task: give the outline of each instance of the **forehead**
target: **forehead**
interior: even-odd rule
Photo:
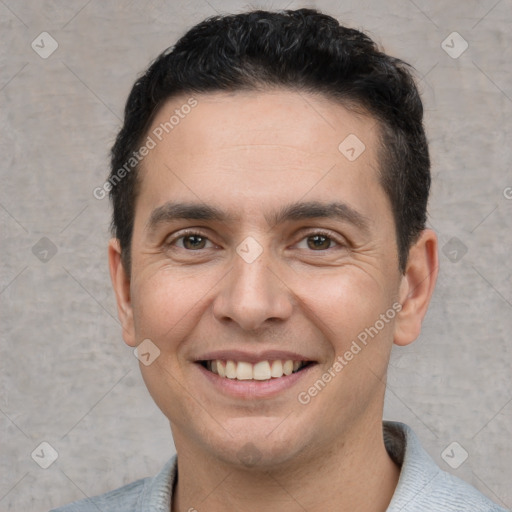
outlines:
[[[347,135],[356,133],[365,138],[366,147],[374,145],[377,128],[375,120],[360,109],[359,113],[320,94],[314,94],[281,89],[260,91],[217,92],[195,95],[183,95],[167,100],[157,113],[150,129],[157,139],[164,138],[168,145],[178,147],[183,151],[192,149],[195,154],[216,151],[237,146],[248,150],[247,145],[265,145],[268,152],[276,145],[289,149],[296,153],[331,153]],[[196,103],[194,107],[188,107],[192,103]]]
[[[156,205],[164,203],[171,192],[183,198],[214,202],[216,196],[221,195],[224,204],[249,195],[256,201],[246,203],[247,209],[263,205],[265,201],[277,197],[290,202],[298,201],[303,195],[338,188],[349,191],[379,189],[377,152],[378,144],[378,125],[372,117],[356,113],[323,96],[278,89],[266,91],[241,91],[230,93],[223,92],[175,97],[165,103],[155,117],[147,135],[154,141],[154,147],[141,164],[141,185],[139,197],[144,196],[147,202]],[[229,199],[225,191],[230,191]]]

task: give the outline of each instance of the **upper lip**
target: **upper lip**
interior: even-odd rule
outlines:
[[[256,353],[237,350],[218,350],[206,353],[195,359],[196,362],[214,360],[230,360],[238,362],[242,361],[254,364],[261,361],[268,360],[282,360],[305,361],[314,361],[313,359],[295,352],[278,350],[269,350]]]

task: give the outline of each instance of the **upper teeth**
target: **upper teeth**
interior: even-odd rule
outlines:
[[[241,361],[237,362],[232,360],[212,360],[205,363],[208,369],[222,377],[226,377],[231,379],[244,380],[267,380],[273,377],[278,379],[284,375],[289,375],[298,370],[307,363],[306,361],[280,360],[270,361],[266,360],[253,364]]]

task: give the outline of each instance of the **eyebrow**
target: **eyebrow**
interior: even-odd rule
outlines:
[[[338,202],[323,203],[318,201],[310,201],[306,202],[299,202],[284,206],[280,210],[265,217],[270,226],[274,226],[287,221],[292,221],[317,218],[330,218],[347,222],[354,225],[362,231],[368,232],[370,227],[370,223],[369,219],[346,203]]]
[[[151,214],[146,226],[146,230],[150,232],[155,231],[161,224],[165,224],[179,219],[192,220],[200,220],[226,222],[234,219],[229,215],[218,208],[210,205],[196,203],[174,202],[170,201],[154,209]]]
[[[317,201],[291,203],[282,207],[276,211],[265,215],[266,222],[272,227],[285,222],[318,218],[330,218],[347,222],[355,226],[362,231],[369,232],[370,224],[368,218],[347,204],[340,202],[324,203]],[[238,218],[214,206],[200,203],[174,202],[170,201],[153,210],[147,223],[146,230],[150,232],[154,231],[161,225],[177,220],[199,220],[223,222],[234,222]]]

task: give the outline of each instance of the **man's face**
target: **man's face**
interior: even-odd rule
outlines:
[[[259,464],[277,464],[329,450],[335,443],[348,442],[381,419],[385,375],[396,323],[390,311],[398,298],[400,279],[394,221],[388,199],[378,181],[378,128],[373,118],[357,116],[339,105],[320,97],[282,90],[273,92],[247,92],[195,95],[198,104],[158,142],[141,164],[142,183],[136,204],[129,303],[134,321],[125,326],[125,341],[134,346],[149,338],[161,352],[153,363],[140,369],[152,396],[171,423],[176,444],[189,444],[209,455],[235,464],[248,449],[258,452]],[[309,365],[296,373],[262,380],[221,377],[207,368],[211,359],[223,361],[242,376],[265,377],[268,367],[279,375],[279,360],[309,361]],[[186,96],[165,103],[155,119],[149,135],[188,100]],[[317,385],[317,392],[308,391],[322,376],[325,386]],[[345,363],[333,369],[339,355]],[[239,363],[258,363],[257,368]]]

